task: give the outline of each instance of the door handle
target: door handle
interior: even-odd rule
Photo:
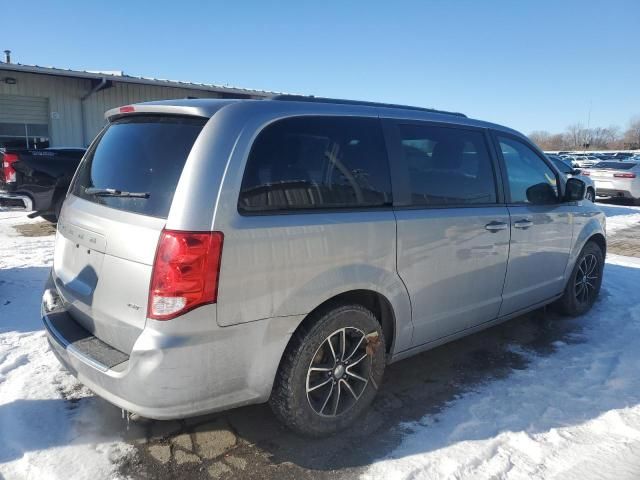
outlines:
[[[525,229],[529,228],[533,226],[533,222],[531,220],[523,219],[518,221],[514,222],[513,227],[521,229]]]
[[[485,225],[485,229],[491,232],[497,232],[502,230],[506,230],[508,227],[507,223],[495,221],[493,221]]]

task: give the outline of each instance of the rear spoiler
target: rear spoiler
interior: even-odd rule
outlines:
[[[122,106],[108,110],[105,114],[106,121],[112,121],[118,118],[133,114],[157,114],[194,116],[206,118],[210,118],[219,108],[209,108],[198,105],[184,105],[156,104],[151,103],[147,104],[137,104]]]

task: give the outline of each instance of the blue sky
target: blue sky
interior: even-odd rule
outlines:
[[[640,0],[436,1],[292,1],[270,2],[124,1],[112,0],[108,2],[8,0],[2,3],[2,26],[0,30],[0,50],[12,49],[14,62],[81,69],[123,70],[127,74],[238,86],[278,91],[401,103],[461,111],[473,117],[505,124],[527,133],[540,129],[559,131],[574,122],[586,123],[591,109],[591,126],[619,125],[624,128],[631,116],[640,115]]]

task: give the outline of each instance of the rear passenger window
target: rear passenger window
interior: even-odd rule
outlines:
[[[402,152],[408,166],[411,191],[411,204],[416,205],[447,206],[497,203],[496,188],[492,162],[487,149],[483,132],[457,128],[410,124],[399,125]]]
[[[389,169],[383,137],[379,120],[371,118],[337,117],[295,117],[278,121],[268,126],[259,134],[252,147],[243,178],[238,207],[244,213],[306,209],[349,208],[376,207],[390,205],[392,200]]]

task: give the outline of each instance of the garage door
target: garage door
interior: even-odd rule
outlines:
[[[31,148],[48,146],[49,140],[49,130],[48,123],[49,111],[48,98],[10,95],[2,95],[0,97],[0,147],[26,147]]]

